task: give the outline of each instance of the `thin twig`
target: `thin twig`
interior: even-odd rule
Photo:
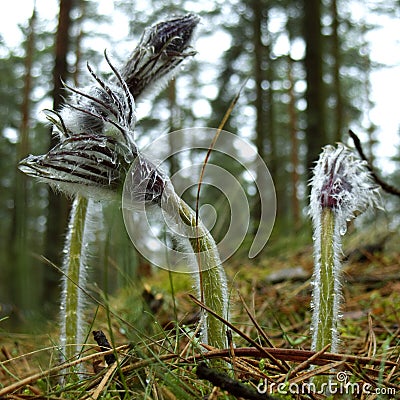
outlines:
[[[363,150],[361,142],[357,135],[351,130],[349,130],[349,134],[353,141],[356,148],[362,160],[366,161],[367,165],[366,165],[375,181],[384,191],[388,193],[396,196],[400,196],[400,189],[397,188],[387,183],[380,178],[375,171],[373,167],[366,156]]]
[[[118,367],[118,363],[114,363],[108,370],[104,376],[103,377],[100,383],[97,387],[92,393],[90,398],[93,400],[97,400],[98,398],[101,394],[109,380],[110,380]]]
[[[206,166],[207,166],[210,155],[214,148],[219,136],[232,112],[235,106],[239,99],[241,93],[243,89],[246,84],[248,79],[247,78],[240,88],[238,92],[232,101],[223,117],[223,118],[219,125],[210,145],[208,149],[204,160],[202,166],[197,187],[196,201],[195,208],[196,230],[197,252],[197,256],[199,275],[199,281],[201,301],[204,302],[203,286],[202,277],[202,271],[200,253],[199,225],[199,215],[200,193],[204,176]]]
[[[340,366],[344,364],[344,361],[339,361],[335,362],[330,363],[315,369],[308,371],[305,373],[292,379],[289,384],[297,384],[301,382],[303,382],[312,378],[318,375],[322,375],[326,373],[328,373],[332,370],[336,369]]]
[[[303,362],[298,365],[290,371],[288,375],[278,379],[276,383],[282,382],[288,379],[289,379],[300,371],[304,370],[309,367],[312,363],[326,352],[330,346],[330,343]]]
[[[268,337],[251,313],[244,299],[240,293],[239,292],[239,296],[241,300],[247,314],[253,323],[257,330],[269,347],[274,347],[270,341]],[[288,364],[283,360],[281,360],[282,362],[282,367],[287,371],[291,370]],[[272,361],[277,364],[275,365],[280,365],[280,363],[274,358],[272,358]]]

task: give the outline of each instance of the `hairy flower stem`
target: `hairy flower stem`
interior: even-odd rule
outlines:
[[[70,360],[78,355],[83,340],[83,328],[82,330],[83,318],[82,314],[83,306],[83,297],[80,291],[80,287],[85,287],[86,275],[85,229],[88,206],[88,199],[77,194],[74,200],[69,224],[67,238],[64,251],[65,257],[63,265],[64,277],[62,283],[61,318],[61,341],[63,356],[64,360]]]
[[[340,267],[334,264],[338,257],[335,253],[335,221],[334,212],[330,209],[326,208],[322,210],[321,226],[321,234],[320,249],[321,259],[319,273],[320,277],[320,285],[318,289],[319,295],[318,306],[318,315],[316,319],[319,323],[316,329],[317,334],[314,340],[316,351],[320,350],[329,344],[336,343],[338,338],[332,336],[337,336],[337,331],[338,315],[334,313],[335,306],[339,295],[336,290],[335,279],[337,279],[335,268]]]
[[[192,228],[196,233],[195,237],[188,238],[198,265],[198,277],[196,281],[198,292],[204,304],[221,316],[226,319],[228,318],[227,305],[227,288],[226,277],[215,242],[210,233],[202,223],[196,224],[196,214],[178,195],[173,196],[177,204],[179,211],[178,215],[185,224]],[[222,322],[210,315],[203,315],[203,340],[211,346],[222,349],[227,347],[226,328]]]
[[[201,289],[203,294],[204,303],[211,309],[224,318],[228,320],[227,309],[227,297],[226,278],[225,273],[221,265],[216,265],[209,269],[201,271],[201,279],[202,285]],[[205,334],[207,335],[207,341],[210,346],[220,349],[223,349],[228,347],[226,332],[226,326],[218,319],[211,315],[204,315]]]
[[[314,169],[314,174],[311,180],[310,213],[313,223],[314,257],[315,263],[313,279],[313,298],[312,305],[313,309],[312,326],[312,350],[319,351],[330,344],[330,352],[337,352],[339,343],[338,328],[340,317],[340,306],[342,294],[341,287],[341,258],[342,250],[341,237],[346,231],[348,222],[354,218],[356,214],[365,211],[368,207],[377,205],[377,189],[373,184],[370,173],[362,161],[353,156],[352,152],[339,142],[337,148],[328,145],[324,148]],[[330,380],[328,376],[316,376],[313,381],[319,389],[328,389]]]
[[[338,251],[341,245],[336,241],[341,239],[335,236],[335,216],[334,211],[328,208],[324,208],[321,213],[321,224],[320,231],[316,232],[320,236],[316,240],[316,251],[320,256],[319,263],[317,260],[317,267],[314,273],[314,289],[313,294],[314,304],[313,327],[314,335],[313,333],[312,347],[314,351],[319,351],[327,345],[331,344],[331,351],[335,352],[338,339],[338,322],[339,320],[338,309],[340,302],[340,290],[339,283],[340,265]],[[313,381],[318,388],[329,385],[329,376],[316,376]]]
[[[127,210],[153,213],[154,206],[160,209],[167,228],[180,248],[176,253],[180,254],[179,259],[184,256],[184,263],[189,265],[191,274],[195,276],[195,283],[198,295],[205,305],[214,311],[220,316],[227,320],[228,300],[226,278],[215,241],[210,233],[203,223],[196,218],[196,214],[175,191],[173,184],[160,170],[145,157],[139,153],[131,167],[124,185],[123,200],[123,208]],[[220,349],[228,347],[225,331],[225,325],[214,317],[203,312],[202,319],[202,341],[212,346]]]

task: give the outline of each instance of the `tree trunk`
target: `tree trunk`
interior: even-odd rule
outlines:
[[[27,227],[28,215],[27,186],[26,176],[18,172],[16,176],[15,189],[14,210],[11,238],[14,257],[15,275],[12,281],[15,285],[12,289],[11,295],[15,298],[17,305],[21,307],[22,311],[33,310],[39,301],[38,299],[40,282],[38,271],[34,273],[30,266],[28,255]],[[17,148],[17,162],[27,156],[29,152],[29,138],[31,105],[32,79],[32,70],[33,58],[35,47],[35,33],[36,11],[34,8],[29,24],[26,45],[24,81],[23,95],[21,109],[20,139]]]
[[[76,22],[78,33],[76,37],[75,44],[75,64],[73,74],[73,81],[76,88],[82,86],[79,81],[80,75],[80,67],[82,55],[82,43],[84,36],[84,31],[82,26],[85,16],[86,4],[84,1],[80,1],[78,4],[80,15]]]
[[[253,7],[254,21],[254,75],[256,86],[256,97],[255,101],[256,115],[256,137],[255,141],[258,152],[261,158],[265,160],[265,145],[266,121],[264,109],[264,91],[262,87],[262,82],[267,78],[264,76],[265,72],[262,68],[264,57],[264,50],[261,36],[262,34],[262,3],[258,0],[254,0],[252,3]]]
[[[367,121],[365,122],[366,128],[366,132],[368,136],[368,140],[366,144],[366,150],[370,165],[373,166],[375,162],[375,156],[373,148],[376,143],[376,139],[374,138],[374,134],[376,130],[376,125],[372,122],[371,118],[370,113],[374,105],[373,101],[371,99],[371,66],[370,49],[365,38],[364,39],[363,51],[364,55],[362,60],[363,62],[363,96],[365,99],[364,108],[363,110]],[[364,37],[368,31],[367,28],[363,28],[362,31]]]
[[[53,107],[55,110],[60,108],[63,100],[63,92],[62,81],[66,80],[69,74],[67,60],[67,54],[70,48],[70,36],[69,32],[71,24],[71,11],[73,7],[73,0],[60,0],[59,19],[55,47],[55,62],[53,72]],[[49,189],[49,204],[47,224],[47,233],[45,254],[48,259],[60,266],[61,264],[61,256],[70,205],[69,201],[63,196]],[[46,275],[46,290],[50,291],[49,296],[52,296],[51,293],[58,289],[58,276],[49,269]],[[50,147],[54,147],[58,139],[51,135]]]
[[[334,63],[334,70],[333,75],[335,96],[336,100],[335,119],[333,137],[334,141],[337,142],[341,141],[342,139],[344,120],[344,111],[340,77],[341,55],[340,43],[339,34],[339,19],[337,7],[337,0],[332,0],[331,6],[332,24],[332,40]]]
[[[71,13],[74,4],[74,0],[60,0],[60,4],[58,24],[55,46],[55,62],[53,72],[53,108],[58,109],[63,102],[63,88],[62,81],[65,81],[69,75],[67,59],[67,55],[70,48],[71,41],[70,34],[70,28],[72,24],[71,17]],[[56,139],[52,136],[51,148],[56,144]]]
[[[254,103],[256,110],[256,124],[255,128],[256,134],[255,144],[259,155],[268,164],[272,178],[276,180],[276,154],[274,132],[273,103],[272,74],[273,72],[269,58],[269,48],[263,44],[262,35],[262,30],[263,24],[266,25],[268,16],[264,4],[261,0],[254,0],[250,3],[252,8],[254,24],[254,66],[253,68],[256,87],[256,98]],[[253,207],[253,222],[254,232],[258,229],[261,213],[261,206],[259,197]],[[267,93],[264,86],[267,81],[269,84]],[[257,175],[265,173],[262,169]]]
[[[325,100],[323,78],[323,39],[321,29],[321,0],[304,0],[303,4],[304,14],[304,36],[306,44],[306,52],[304,62],[306,73],[307,88],[305,95],[307,104],[306,115],[307,124],[306,131],[306,138],[307,152],[306,165],[310,178],[311,176],[311,169],[315,160],[317,159],[322,147],[328,142],[326,133],[325,120]]]
[[[299,149],[297,137],[297,117],[295,101],[296,101],[294,90],[294,84],[295,84],[293,76],[292,67],[293,61],[289,54],[288,61],[288,78],[290,83],[289,92],[289,120],[290,142],[291,146],[290,150],[291,158],[292,170],[291,174],[292,186],[291,200],[293,224],[295,231],[298,231],[300,227],[300,207],[297,190],[299,183],[299,177],[297,169],[299,165]]]

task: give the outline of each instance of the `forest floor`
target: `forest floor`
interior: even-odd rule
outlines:
[[[109,299],[105,308],[99,306],[90,330],[102,330],[113,345],[119,361],[107,366],[98,346],[90,335],[82,355],[85,373],[77,375],[70,362],[68,379],[61,385],[58,378],[66,367],[59,365],[57,349],[57,331],[53,324],[43,327],[42,335],[17,335],[0,331],[0,398],[19,399],[59,399],[63,398],[114,399],[267,399],[271,397],[290,399],[321,399],[327,397],[310,389],[310,377],[318,373],[332,374],[336,381],[331,398],[391,399],[400,397],[400,254],[398,250],[399,234],[374,231],[373,233],[356,235],[346,243],[343,270],[343,317],[340,329],[340,351],[336,354],[327,353],[317,354],[310,352],[310,324],[311,278],[313,267],[312,247],[299,242],[296,247],[292,240],[271,242],[270,255],[255,261],[239,261],[227,263],[226,268],[229,278],[231,323],[236,328],[230,352],[204,348],[194,334],[200,310],[187,294],[193,291],[189,277],[156,270],[152,275],[142,279],[147,287],[142,293],[128,288]],[[213,359],[223,360],[217,369],[208,367],[202,361]],[[145,312],[140,302],[147,304]]]

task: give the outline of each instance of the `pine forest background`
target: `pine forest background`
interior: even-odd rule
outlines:
[[[59,274],[42,256],[56,265],[60,265],[70,200],[17,171],[17,162],[29,154],[43,154],[55,143],[40,111],[44,108],[59,108],[63,101],[61,80],[76,85],[83,84],[88,78],[86,67],[87,60],[98,71],[107,71],[102,52],[107,48],[116,63],[122,63],[130,53],[144,28],[169,15],[196,12],[203,18],[198,38],[199,54],[184,67],[184,71],[154,98],[146,99],[138,108],[139,122],[136,133],[139,143],[147,143],[164,133],[178,129],[200,126],[217,127],[242,84],[248,79],[225,129],[251,141],[268,166],[275,183],[278,202],[277,219],[271,239],[263,252],[254,262],[263,262],[270,252],[284,252],[288,242],[292,247],[311,243],[311,231],[307,215],[309,171],[322,146],[339,141],[351,144],[347,132],[350,127],[361,135],[368,157],[392,185],[400,182],[397,157],[392,159],[388,170],[374,158],[376,146],[384,141],[369,116],[372,109],[370,73],[384,66],[371,61],[368,33],[379,27],[368,22],[383,15],[399,19],[400,2],[396,0],[377,1],[351,0],[243,0],[193,2],[184,0],[168,1],[114,1],[115,14],[104,14],[97,1],[59,0],[59,14],[47,20],[34,9],[30,19],[19,26],[25,40],[10,49],[0,37],[0,246],[0,317],[11,316],[1,326],[24,330],[27,322],[54,319],[58,309]],[[110,206],[104,211],[109,222],[107,231],[93,239],[92,289],[113,293],[150,272],[148,265],[137,253],[128,239],[118,207]],[[386,212],[379,217],[394,230],[398,227],[398,202],[384,197]],[[215,193],[204,191],[201,201],[220,207],[222,220],[224,203],[215,201]],[[122,40],[114,31],[116,17],[130,16],[121,20],[126,26],[126,36]],[[200,44],[210,37],[222,48],[220,54]],[[259,211],[257,198],[249,191],[255,226]],[[368,12],[368,21],[355,17],[353,11],[361,7]],[[179,169],[178,157],[170,166],[171,172]],[[244,250],[235,255],[236,262],[246,255]],[[222,226],[214,235],[224,234]]]

